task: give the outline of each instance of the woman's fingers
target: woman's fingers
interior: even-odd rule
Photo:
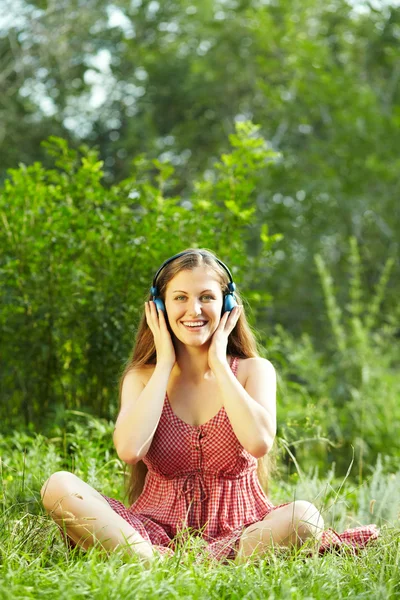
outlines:
[[[164,325],[166,325],[166,322],[164,310],[158,309],[154,301],[151,301],[152,309],[152,314],[153,316],[160,328]]]
[[[158,321],[156,308],[154,302],[152,301],[148,301],[150,302],[145,302],[145,311],[147,323],[148,323],[149,327],[153,333],[154,335],[154,330],[156,326],[157,321]]]
[[[149,326],[150,326],[150,308],[147,301],[146,303],[145,301],[145,312],[146,320]]]
[[[163,326],[165,329],[166,327],[166,319],[164,311],[160,310],[158,312],[158,317],[160,322],[160,326]]]
[[[164,312],[162,310],[158,310],[154,301],[145,302],[145,307],[146,317],[148,324],[150,328],[154,334],[153,328],[165,326],[166,328],[166,320]]]
[[[242,311],[242,307],[241,305],[237,305],[228,313],[226,313],[223,315],[229,314],[228,315],[224,323],[224,328],[230,333],[234,328],[239,318]]]
[[[157,361],[163,361],[172,367],[176,360],[174,346],[166,324],[166,316],[162,310],[158,310],[153,300],[145,303],[146,318],[149,327],[153,335],[157,357]]]
[[[235,308],[230,311],[226,311],[222,316],[219,324],[217,330],[229,335],[229,334],[233,329],[238,319],[240,312],[237,314],[237,307],[233,307]]]
[[[149,314],[152,318],[157,317],[157,310],[156,305],[154,301],[148,301],[150,302],[145,302],[145,307]]]
[[[165,331],[166,328],[167,330],[167,325],[165,321],[165,314],[163,310],[159,310],[157,316],[159,325],[161,330]]]

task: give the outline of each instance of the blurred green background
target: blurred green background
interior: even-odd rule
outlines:
[[[3,0],[0,12],[0,429],[8,436],[13,429],[57,435],[68,427],[76,409],[112,421],[117,413],[117,382],[132,345],[139,317],[155,270],[170,255],[192,245],[211,248],[229,265],[248,304],[249,318],[258,335],[261,353],[273,362],[280,377],[277,451],[289,470],[333,466],[343,475],[354,460],[352,473],[362,479],[379,455],[390,456],[391,465],[400,463],[399,274],[400,7],[393,3],[332,0],[223,0],[214,2],[115,0],[26,2]]]

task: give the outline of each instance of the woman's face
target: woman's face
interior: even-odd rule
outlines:
[[[178,340],[187,345],[201,346],[209,340],[217,328],[220,321],[223,299],[220,281],[215,273],[205,267],[198,267],[192,270],[182,270],[168,283],[166,288],[165,303],[168,320],[172,331]]]

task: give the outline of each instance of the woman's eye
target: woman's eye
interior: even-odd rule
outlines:
[[[206,294],[208,295],[204,295],[200,298],[208,300],[213,300],[214,298],[213,296]],[[175,297],[175,300],[184,300],[186,297],[182,295]]]

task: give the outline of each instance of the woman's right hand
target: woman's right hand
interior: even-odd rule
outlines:
[[[161,309],[158,312],[154,301],[150,301],[145,303],[145,313],[147,323],[153,335],[157,356],[157,364],[162,364],[172,368],[174,366],[176,359],[175,351],[171,337],[167,325],[164,313]]]

